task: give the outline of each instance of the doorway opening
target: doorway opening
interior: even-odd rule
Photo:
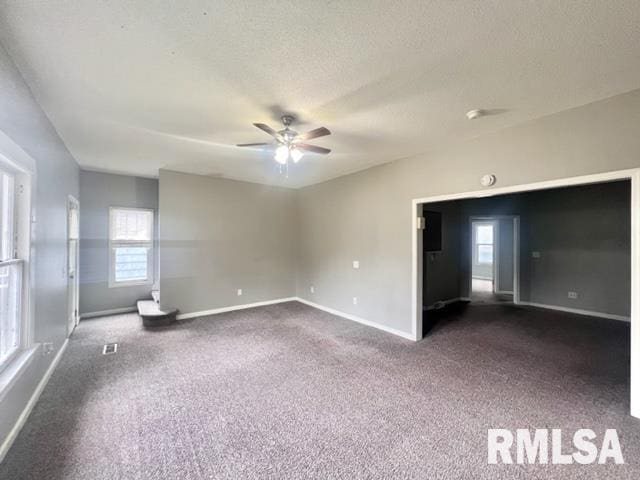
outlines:
[[[519,292],[518,265],[519,239],[519,226],[520,220],[518,215],[497,215],[499,216],[469,217],[470,246],[469,265],[470,276],[469,295],[469,301],[487,303],[518,303]]]
[[[67,335],[71,334],[79,322],[79,278],[78,274],[79,252],[79,203],[77,199],[69,195],[67,205],[67,280],[68,302],[68,327]]]
[[[467,305],[451,328],[496,328],[505,329],[528,345],[528,340],[520,337],[539,330],[545,334],[528,339],[534,344],[553,329],[551,337],[561,331],[569,338],[599,328],[622,332],[626,329],[629,348],[627,359],[620,355],[618,374],[628,374],[631,414],[640,418],[640,246],[640,169],[634,169],[488,190],[415,199],[412,206],[413,221],[413,332],[417,341],[423,337],[424,320],[446,303],[438,299],[445,292],[453,302],[463,302]],[[520,259],[514,256],[513,284],[513,302],[509,305],[474,305],[473,279],[487,282],[478,286],[478,294],[503,294],[504,266],[499,258],[502,224],[489,223],[502,216],[510,216],[513,227],[514,245],[519,242]],[[423,248],[423,210],[442,212],[442,247],[431,253]],[[603,341],[593,345],[603,350],[607,337],[605,332],[591,337]],[[448,292],[443,291],[447,281],[451,287]]]
[[[496,221],[491,219],[485,220],[472,220],[471,225],[472,248],[471,263],[471,299],[491,300],[495,294],[496,290],[496,286],[495,277],[498,258],[497,251],[497,234],[498,226]]]

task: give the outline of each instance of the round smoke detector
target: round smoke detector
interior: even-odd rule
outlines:
[[[493,186],[496,182],[496,176],[491,174],[488,174],[481,177],[480,182],[482,186],[487,187]]]

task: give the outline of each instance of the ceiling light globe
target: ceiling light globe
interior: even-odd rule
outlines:
[[[278,163],[282,164],[286,164],[288,159],[289,159],[289,150],[287,146],[283,145],[281,145],[276,149],[274,158]]]
[[[297,163],[303,156],[303,152],[295,148],[291,150],[291,157],[294,163]]]

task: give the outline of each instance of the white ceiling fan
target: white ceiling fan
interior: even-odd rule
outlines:
[[[296,164],[301,159],[305,152],[309,152],[326,155],[332,151],[330,149],[304,143],[305,141],[329,135],[332,133],[325,127],[320,127],[305,133],[298,133],[289,127],[295,119],[292,115],[283,115],[281,119],[285,127],[283,130],[277,131],[264,124],[258,123],[252,124],[275,138],[275,142],[269,143],[260,143],[238,144],[238,147],[255,147],[271,148],[275,147],[275,153],[274,158],[280,165],[286,165],[291,161]]]

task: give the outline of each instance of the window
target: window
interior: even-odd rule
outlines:
[[[493,263],[494,247],[494,229],[492,224],[475,224],[475,260],[477,265],[490,265]]]
[[[109,283],[110,287],[153,284],[153,210],[145,209],[110,207],[110,236],[109,240],[110,258],[109,270],[110,274]]]
[[[22,322],[22,292],[23,260],[17,258],[16,241],[16,206],[14,185],[15,177],[9,173],[0,171],[0,369],[7,365],[19,350],[21,346]]]

